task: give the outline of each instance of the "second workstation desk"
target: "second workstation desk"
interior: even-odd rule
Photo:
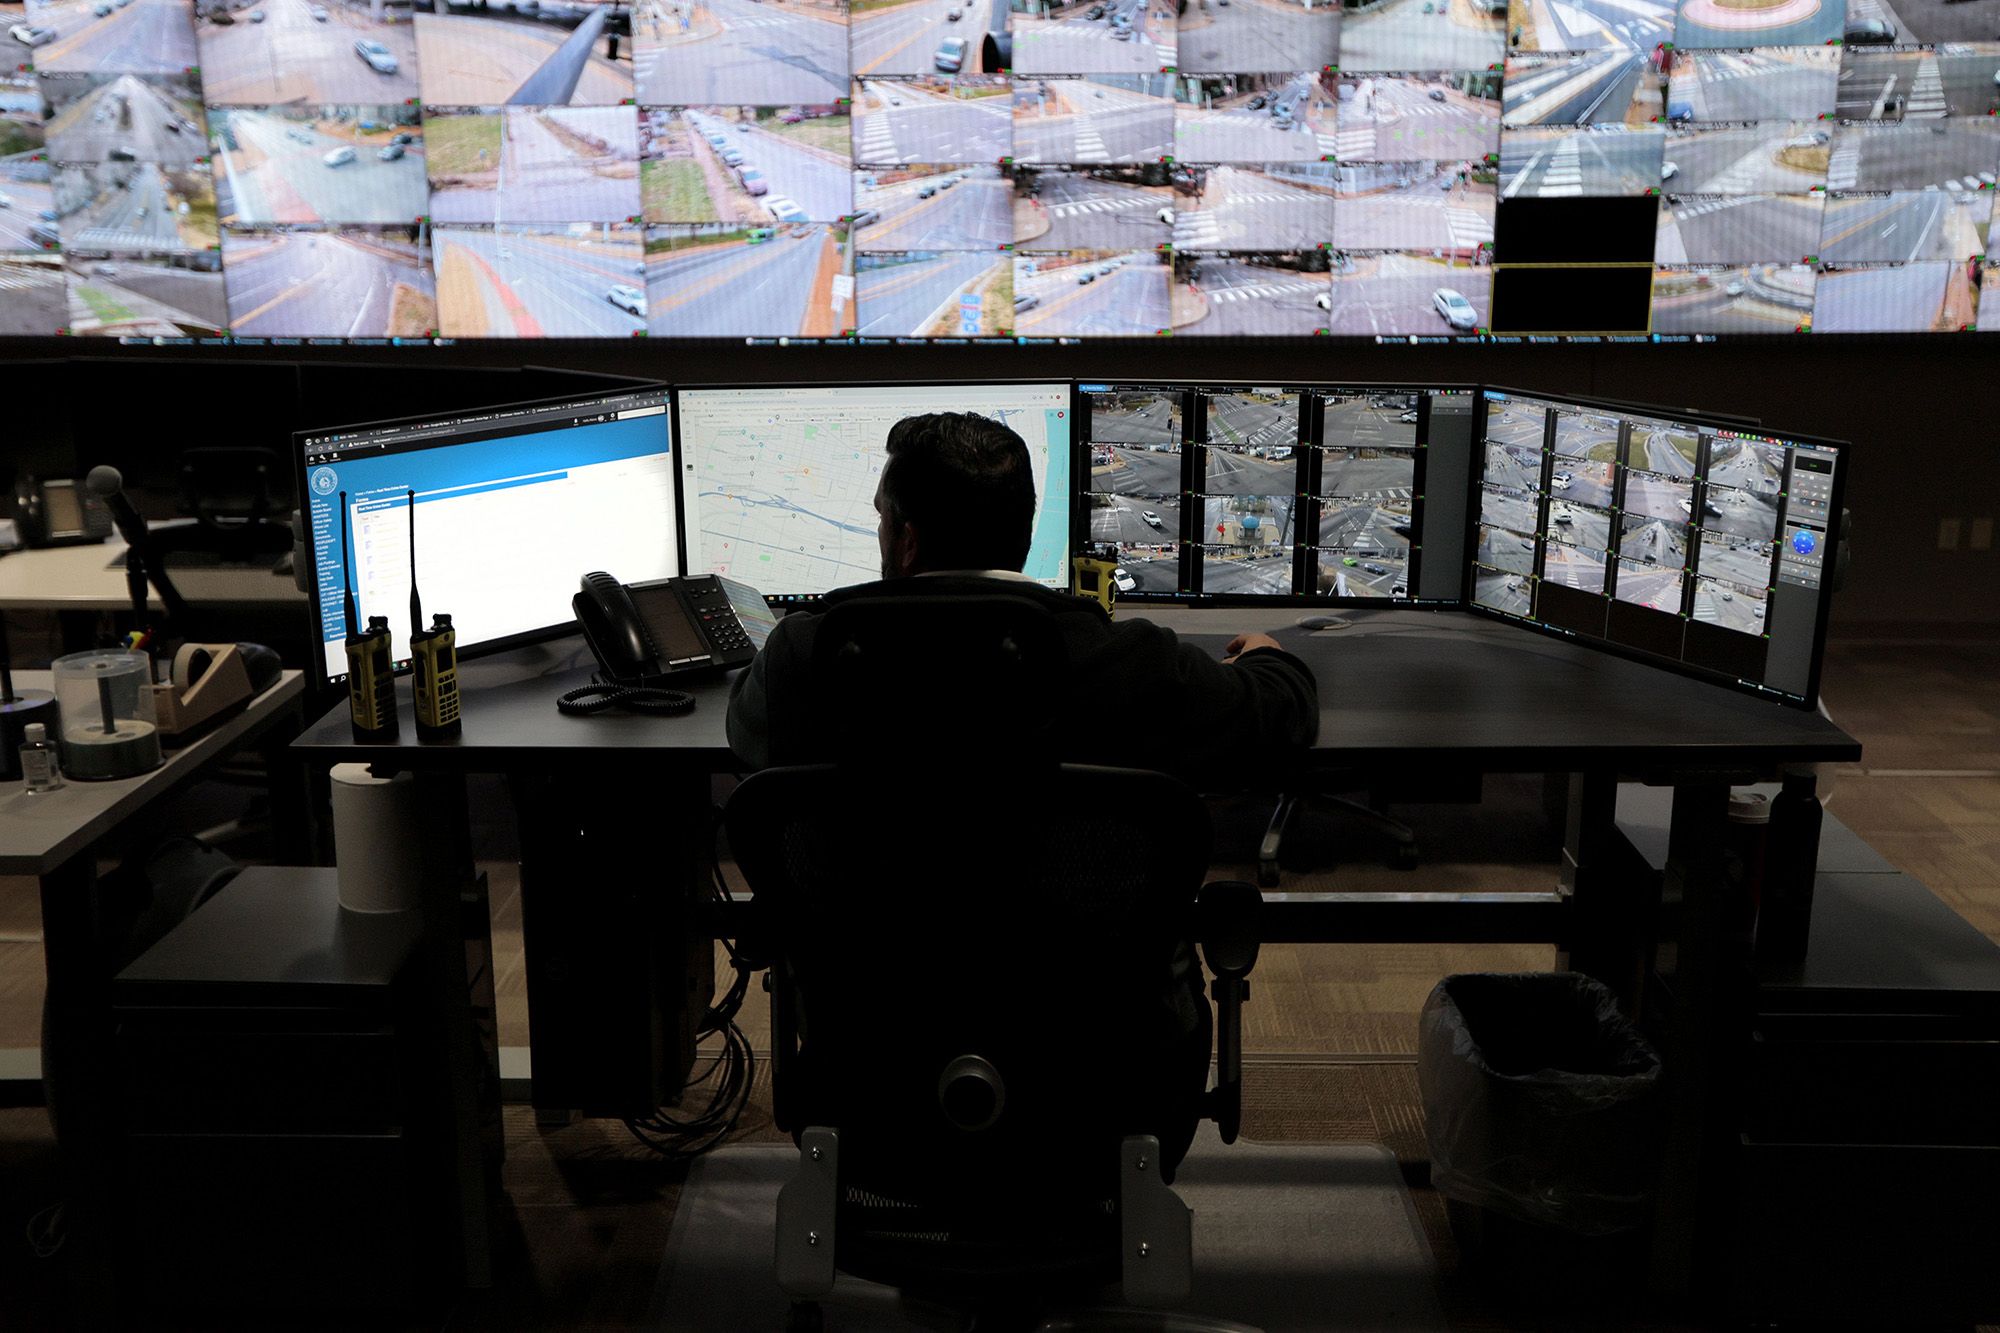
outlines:
[[[1568,804],[1561,877],[1547,894],[1267,894],[1266,940],[1349,942],[1362,939],[1537,940],[1555,944],[1565,965],[1601,977],[1633,1008],[1646,994],[1658,904],[1614,820],[1620,778],[1675,788],[1665,895],[1674,901],[1671,1131],[1656,1246],[1661,1287],[1686,1291],[1719,1269],[1729,1234],[1733,1108],[1755,992],[1745,935],[1723,887],[1722,845],[1730,785],[1768,779],[1787,766],[1856,761],[1861,746],[1824,717],[1479,616],[1409,610],[1351,611],[1347,630],[1305,632],[1290,608],[1131,608],[1122,614],[1150,618],[1217,654],[1234,632],[1265,630],[1312,665],[1320,683],[1321,717],[1313,761],[1378,777],[1516,773],[1568,775]],[[712,832],[709,777],[742,767],[726,745],[726,681],[692,686],[698,707],[686,717],[558,715],[555,697],[589,680],[591,659],[574,639],[463,664],[463,737],[445,744],[418,745],[407,703],[399,743],[355,744],[343,703],[297,740],[311,767],[358,761],[413,772],[427,807],[433,844],[422,852],[439,883],[439,904],[475,882],[466,822],[465,774],[506,774],[521,827],[523,922],[536,1105],[646,1115],[676,1090],[659,1085],[672,1061],[608,1085],[605,1071],[633,1067],[618,1049],[686,1045],[708,996],[688,983],[669,1033],[659,1031],[657,986],[708,971],[712,946],[702,934]],[[481,1272],[479,1219],[468,1215],[468,1274]]]

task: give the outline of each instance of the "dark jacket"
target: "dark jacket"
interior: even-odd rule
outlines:
[[[838,590],[816,605],[786,615],[752,663],[734,680],[726,729],[732,750],[751,767],[825,762],[833,757],[833,739],[810,700],[816,634],[827,610],[858,598],[998,593],[1030,599],[1055,617],[1065,646],[1069,678],[1059,692],[1054,732],[1061,760],[1162,770],[1204,787],[1230,786],[1261,770],[1258,760],[1283,757],[1310,744],[1318,728],[1317,684],[1308,666],[1289,653],[1265,647],[1227,664],[1142,618],[1113,622],[1098,604],[1023,581],[957,574],[889,580]],[[1127,1039],[1154,1055],[1152,1079],[1126,1089],[1139,1124],[1160,1137],[1165,1166],[1180,1162],[1200,1117],[1211,1049],[1211,1017],[1193,948],[1183,942],[1163,961],[1156,1021]]]
[[[1062,738],[1061,757],[1070,762],[1155,769],[1175,774],[1200,787],[1230,786],[1251,757],[1297,751],[1316,739],[1319,715],[1316,683],[1310,669],[1293,654],[1264,647],[1227,664],[1144,619],[1111,620],[1097,603],[1029,583],[970,575],[951,574],[883,581],[846,588],[783,618],[754,662],[734,680],[726,730],[732,749],[751,768],[829,759],[826,739],[805,720],[774,736],[771,718],[797,714],[781,707],[785,692],[801,690],[812,665],[816,631],[826,611],[846,600],[864,597],[1002,592],[1038,601],[1056,618],[1068,652],[1070,687],[1063,692],[1056,734]]]

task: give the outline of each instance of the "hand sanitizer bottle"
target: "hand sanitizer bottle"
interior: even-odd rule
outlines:
[[[23,729],[24,742],[19,751],[26,791],[31,794],[51,792],[65,786],[60,770],[58,747],[47,739],[45,724],[29,723]]]

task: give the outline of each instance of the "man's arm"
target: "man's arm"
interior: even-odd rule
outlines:
[[[1236,680],[1240,688],[1232,709],[1262,742],[1304,748],[1317,739],[1319,720],[1317,681],[1310,667],[1268,635],[1254,633],[1236,636],[1227,647],[1220,663],[1213,663],[1197,649],[1181,644],[1183,654],[1191,652],[1204,666]]]
[[[1134,621],[1118,627],[1125,651],[1118,673],[1140,680],[1163,671],[1171,677],[1170,693],[1159,701],[1177,711],[1177,725],[1204,750],[1217,747],[1302,748],[1317,737],[1319,716],[1317,683],[1309,666],[1265,635],[1241,636],[1231,642],[1222,661],[1151,622]]]
[[[771,711],[770,690],[773,659],[789,653],[791,634],[787,629],[792,617],[787,617],[774,626],[765,644],[748,667],[739,672],[732,683],[726,725],[726,734],[732,751],[752,770],[771,766]]]

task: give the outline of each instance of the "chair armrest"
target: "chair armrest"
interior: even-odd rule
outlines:
[[[1260,919],[1263,902],[1259,888],[1245,881],[1218,881],[1203,885],[1196,903],[1196,934],[1206,966],[1219,979],[1242,980],[1254,967],[1260,947]]]
[[[1260,943],[1258,924],[1263,899],[1257,887],[1242,881],[1219,881],[1203,886],[1196,904],[1196,927],[1203,958],[1214,978],[1210,989],[1216,1004],[1217,1085],[1209,1095],[1209,1117],[1216,1121],[1224,1143],[1235,1142],[1241,1124],[1241,1013],[1248,996],[1247,976],[1255,965]]]

